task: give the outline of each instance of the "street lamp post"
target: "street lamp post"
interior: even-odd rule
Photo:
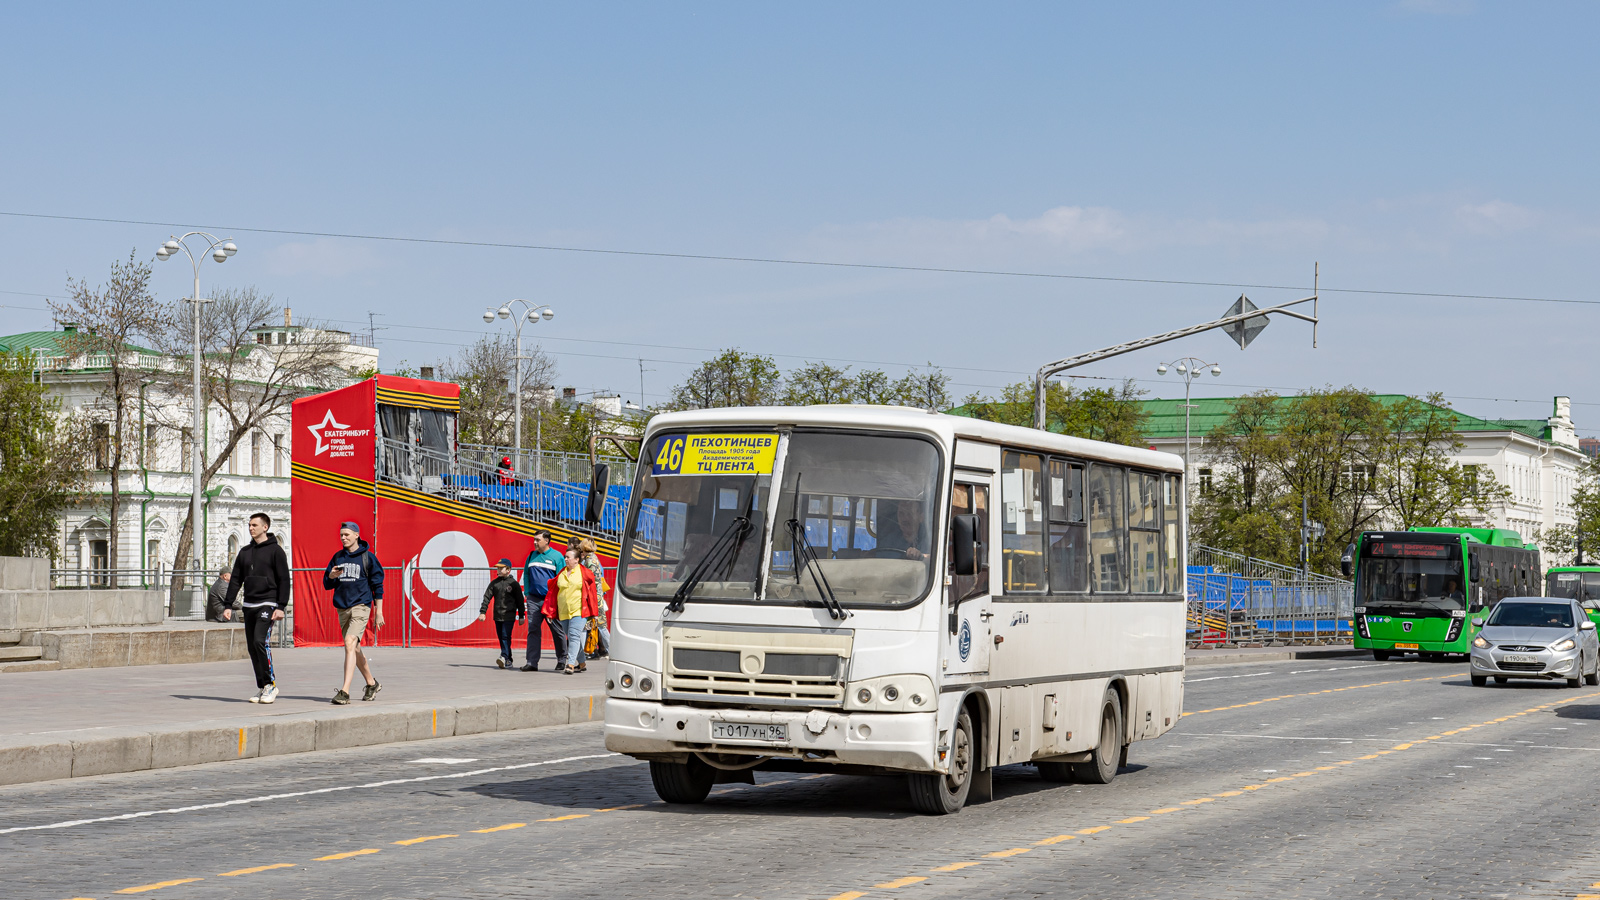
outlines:
[[[204,609],[204,580],[201,574],[203,557],[199,551],[202,539],[201,514],[204,443],[204,410],[202,406],[200,311],[202,302],[199,286],[199,270],[207,255],[218,264],[223,263],[237,252],[237,246],[229,239],[219,239],[207,232],[193,231],[179,237],[171,237],[155,252],[158,260],[165,261],[181,251],[190,259],[193,271],[193,292],[190,299],[193,307],[193,406],[191,448],[193,478],[191,500],[191,567],[196,586],[191,590],[188,616]],[[207,249],[197,258],[186,243],[192,236],[207,242]]]
[[[1192,382],[1207,368],[1214,377],[1221,376],[1221,366],[1193,357],[1187,357],[1158,365],[1156,371],[1158,375],[1165,375],[1170,365],[1184,381],[1185,389],[1185,429],[1183,458],[1185,467],[1184,480],[1186,505],[1189,495],[1188,486],[1191,478],[1190,471],[1190,415],[1193,405],[1190,398]]]
[[[534,304],[524,299],[514,299],[497,309],[486,309],[482,317],[485,324],[493,324],[496,318],[504,320],[514,320],[515,344],[514,417],[514,439],[515,445],[514,468],[521,469],[521,428],[522,362],[532,357],[525,357],[522,352],[522,328],[524,324],[553,319],[556,314],[548,304]],[[535,482],[536,491],[541,475],[541,453],[536,451]],[[513,317],[512,304],[520,304],[524,312]],[[542,406],[540,424],[542,427]],[[542,440],[541,433],[536,440]]]

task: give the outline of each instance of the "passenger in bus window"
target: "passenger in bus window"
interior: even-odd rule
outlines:
[[[880,536],[876,548],[881,551],[894,551],[908,559],[919,560],[926,558],[930,549],[929,536],[924,519],[921,502],[913,500],[894,500],[894,517],[886,530],[881,519],[879,525]],[[880,510],[886,504],[880,503]]]

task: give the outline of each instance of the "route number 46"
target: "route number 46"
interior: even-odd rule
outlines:
[[[664,438],[652,463],[653,475],[671,475],[680,474],[683,461],[686,437],[682,436]]]

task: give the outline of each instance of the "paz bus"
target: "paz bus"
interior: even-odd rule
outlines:
[[[1348,548],[1341,565],[1347,578],[1354,573],[1355,648],[1372,650],[1375,660],[1388,660],[1392,654],[1412,652],[1426,659],[1437,659],[1448,653],[1467,654],[1478,629],[1471,616],[1495,605],[1504,597],[1538,595],[1540,558],[1536,545],[1525,543],[1518,533],[1500,528],[1438,528],[1365,533]]]
[[[1125,762],[1128,745],[1169,731],[1181,715],[1186,603],[1181,459],[1170,454],[906,408],[826,405],[795,408],[734,408],[663,414],[645,432],[622,540],[605,708],[606,748],[649,762],[655,790],[668,803],[701,803],[716,782],[753,782],[755,770],[897,775],[906,778],[915,808],[944,815],[991,791],[994,766],[1031,763],[1045,780],[1108,783]]]
[[[1576,564],[1571,566],[1551,567],[1547,572],[1544,592],[1546,596],[1579,600],[1591,620],[1600,626],[1600,566]]]

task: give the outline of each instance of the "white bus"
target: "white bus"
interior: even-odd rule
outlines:
[[[1108,783],[1125,763],[1128,744],[1167,732],[1181,714],[1186,619],[1182,463],[1170,454],[898,407],[816,406],[706,410],[657,416],[644,438],[619,561],[605,712],[606,747],[649,762],[657,794],[671,803],[701,803],[715,783],[753,780],[753,770],[904,774],[917,809],[942,815],[991,790],[994,766],[1032,763],[1045,780]]]

